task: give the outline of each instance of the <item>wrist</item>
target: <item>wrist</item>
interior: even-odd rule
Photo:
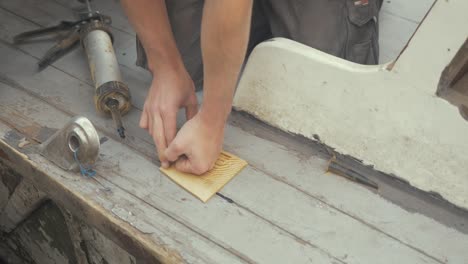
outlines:
[[[234,90],[232,86],[225,82],[225,80],[221,78],[205,78],[203,100],[203,102],[200,109],[200,113],[205,120],[218,126],[224,126],[231,111],[232,106],[233,90]]]
[[[216,128],[222,128],[224,129],[225,124],[229,115],[231,111],[231,104],[225,105],[227,104],[208,104],[204,102],[201,107],[199,111],[200,116],[202,120],[205,124],[210,124],[210,125],[215,127]]]
[[[163,74],[180,73],[186,70],[183,62],[181,58],[178,54],[171,54],[171,52],[163,53],[155,51],[147,51],[148,66],[149,70],[154,76],[158,74]]]

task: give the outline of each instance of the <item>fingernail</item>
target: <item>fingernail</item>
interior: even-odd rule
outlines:
[[[168,168],[169,167],[169,163],[165,161],[166,162],[162,162],[162,167],[164,168]]]

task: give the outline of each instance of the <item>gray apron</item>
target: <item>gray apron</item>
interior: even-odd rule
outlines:
[[[338,57],[361,64],[377,64],[379,51],[378,40],[378,14],[383,0],[254,0],[250,41],[247,55],[258,43],[273,37],[285,37]],[[201,87],[203,80],[203,72],[200,42],[200,30],[204,0],[166,0],[167,9],[170,22],[177,46],[187,69],[195,83],[195,87]],[[147,69],[147,59],[143,48],[137,36],[137,65]]]

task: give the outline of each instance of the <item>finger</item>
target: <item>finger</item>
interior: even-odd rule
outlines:
[[[180,140],[180,138],[176,137],[173,142],[169,145],[165,152],[165,157],[166,157],[168,161],[173,162],[179,159],[179,157],[180,157],[187,153],[185,153],[185,149],[183,145]]]
[[[146,111],[147,113],[148,126],[148,130],[151,136],[152,134],[153,136],[154,123],[153,125],[154,121],[154,117],[153,116],[157,114],[153,114],[149,111]]]
[[[164,123],[164,130],[165,134],[166,144],[168,146],[171,144],[175,137],[176,136],[177,126],[176,122],[177,118],[177,113],[178,112],[175,111],[166,113],[162,116],[162,120]]]
[[[186,118],[188,120],[192,119],[197,113],[198,111],[198,105],[196,104],[193,104],[189,105],[185,108]]]
[[[140,118],[139,125],[141,128],[146,129],[148,128],[148,117],[147,113],[145,109],[143,109],[142,113]]]
[[[166,142],[164,134],[164,126],[161,118],[160,115],[156,114],[154,116],[153,114],[152,130],[152,134],[151,134],[156,145],[159,158],[163,167],[168,167],[168,162],[166,158],[165,159]]]
[[[175,166],[176,170],[180,171],[181,172],[190,173],[194,173],[192,166],[191,160],[184,156],[183,156],[176,161]]]
[[[196,161],[192,158],[186,156],[182,156],[176,161],[175,166],[175,168],[179,171],[192,174],[199,175],[199,176],[204,174],[205,173],[211,169],[209,168],[205,168],[199,164],[197,165]]]

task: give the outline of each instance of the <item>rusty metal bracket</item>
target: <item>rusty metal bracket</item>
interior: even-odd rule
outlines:
[[[45,157],[63,169],[68,170],[77,171],[79,168],[79,163],[91,165],[94,164],[98,156],[100,144],[97,132],[91,122],[86,117],[75,117],[66,124],[63,128],[58,131],[40,146],[40,153]]]

